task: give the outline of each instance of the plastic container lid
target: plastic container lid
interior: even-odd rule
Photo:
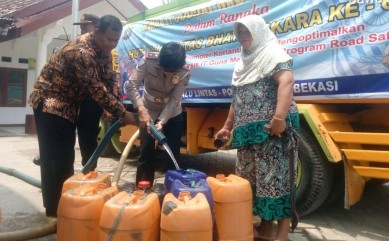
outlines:
[[[149,181],[139,181],[138,186],[138,187],[143,189],[146,188],[150,188],[150,186],[151,186]]]

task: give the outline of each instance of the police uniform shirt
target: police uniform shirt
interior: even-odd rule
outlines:
[[[158,119],[165,123],[171,118],[176,116],[182,112],[181,101],[184,90],[189,83],[190,71],[188,68],[184,67],[175,72],[168,73],[163,71],[164,70],[157,65],[158,57],[158,53],[152,52],[146,54],[146,58],[141,61],[134,72],[129,79],[129,83],[126,87],[126,92],[130,100],[132,101],[134,108],[144,105],[148,110],[151,117],[154,120]],[[143,95],[140,94],[139,89],[143,84]]]

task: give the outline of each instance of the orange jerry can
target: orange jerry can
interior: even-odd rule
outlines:
[[[85,174],[82,173],[82,172],[75,174],[66,180],[63,185],[62,192],[63,193],[71,189],[79,186],[83,184],[94,184],[105,183],[107,186],[111,186],[111,178],[109,174],[110,173],[103,173],[99,174],[98,172],[94,171],[90,171],[89,173]]]
[[[230,174],[227,178],[224,174],[219,174],[215,177],[207,177],[206,181],[207,181],[211,189],[214,202],[214,208],[216,228],[216,240],[221,241],[225,240],[234,241],[232,240],[241,241],[253,241],[253,223],[252,200],[252,192],[250,184],[246,179]]]
[[[100,218],[100,241],[107,241],[105,240],[118,241],[124,240],[129,241],[159,241],[160,223],[160,205],[157,193],[151,193],[147,194],[142,190],[137,190],[132,194],[123,191],[116,195],[105,203]]]
[[[105,184],[100,184],[96,185],[92,184],[84,184],[80,186],[69,190],[63,193],[59,202],[57,222],[57,241],[95,241],[99,240],[99,226],[100,216],[105,202],[119,192],[117,187],[109,187]]]
[[[161,241],[212,241],[212,216],[210,207],[206,197],[203,193],[198,193],[192,199],[189,192],[180,192],[178,199],[171,193],[166,194],[163,201],[161,215]]]

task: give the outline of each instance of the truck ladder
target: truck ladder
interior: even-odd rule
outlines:
[[[344,113],[320,113],[320,119],[323,124],[328,127],[328,132],[332,139],[339,145],[342,152],[353,168],[361,177],[372,178],[389,179],[389,133],[369,132],[359,132],[350,128],[347,124],[359,121]]]
[[[329,133],[336,143],[358,144],[362,148],[360,149],[341,148],[341,150],[352,165],[354,169],[360,176],[368,178],[374,178],[389,179],[389,151],[377,149],[372,149],[375,147],[387,146],[386,150],[389,149],[389,134],[385,133],[356,132],[349,132],[331,131]],[[387,164],[385,169],[383,164]]]

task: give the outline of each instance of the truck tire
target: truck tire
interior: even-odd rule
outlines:
[[[319,210],[323,210],[327,208],[337,202],[342,202],[343,198],[344,198],[345,188],[344,166],[342,162],[339,163],[331,164],[333,166],[334,172],[333,178],[333,182],[330,193],[324,203],[320,206]]]
[[[302,123],[300,135],[301,139],[299,147],[299,158],[297,178],[296,200],[297,210],[300,216],[306,215],[318,209],[324,202],[328,196],[331,190],[333,179],[333,168],[330,164],[313,135],[310,132],[307,124]]]
[[[236,173],[235,172],[236,157],[236,153],[235,149],[230,151],[218,151],[201,154],[189,155],[182,155],[181,165],[183,166],[179,168],[187,169],[190,168],[206,173],[209,176],[215,177],[217,173],[218,174],[223,174],[227,175]]]

